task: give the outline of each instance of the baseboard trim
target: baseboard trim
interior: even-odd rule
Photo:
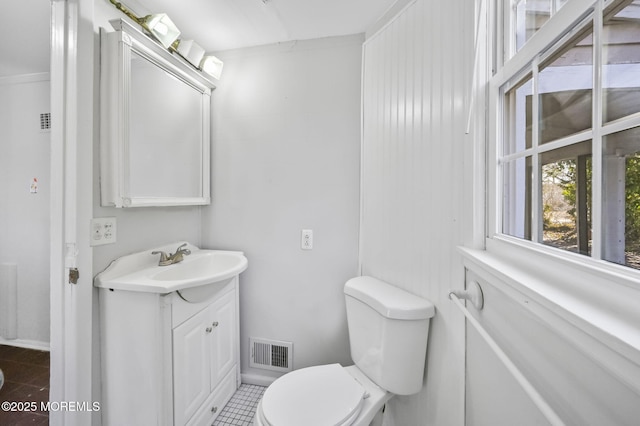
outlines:
[[[249,384],[263,386],[268,386],[276,380],[276,377],[265,376],[253,374],[241,374],[241,382],[245,384]]]
[[[4,345],[24,348],[28,349],[32,349],[44,351],[50,351],[50,344],[47,342],[19,339],[6,339],[0,336],[0,344]]]

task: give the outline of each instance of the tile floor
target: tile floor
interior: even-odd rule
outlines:
[[[242,384],[220,414],[216,419],[213,426],[252,426],[255,413],[258,403],[264,392],[266,387],[256,385]]]
[[[31,409],[31,402],[37,409],[33,411],[10,411],[0,410],[0,425],[48,425],[48,412],[40,411],[40,404],[49,400],[49,365],[50,361],[49,352],[22,348],[5,345],[0,345],[0,367],[3,371],[5,378],[4,386],[0,390],[0,402],[29,403]]]

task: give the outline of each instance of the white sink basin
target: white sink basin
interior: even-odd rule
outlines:
[[[241,252],[230,252],[207,250],[200,250],[188,256],[182,262],[164,267],[159,267],[151,279],[162,281],[174,281],[179,280],[192,282],[193,281],[216,281],[236,275],[247,267],[247,259],[243,256]]]
[[[241,251],[202,250],[192,245],[186,246],[191,251],[191,255],[185,256],[182,262],[166,266],[158,266],[158,255],[151,255],[152,251],[160,250],[173,253],[180,243],[151,249],[118,258],[104,271],[95,278],[95,286],[108,289],[159,293],[163,294],[178,291],[182,298],[189,301],[197,301],[214,293],[228,283],[230,279],[244,271],[248,265],[247,259]]]

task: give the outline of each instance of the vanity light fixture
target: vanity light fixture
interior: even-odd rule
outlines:
[[[166,48],[169,49],[178,38],[180,34],[180,31],[165,13],[155,14],[148,15],[142,18],[138,17],[120,3],[114,0],[109,0],[115,7],[140,25]]]
[[[162,13],[158,14],[149,15],[143,18],[141,25],[155,37],[165,48],[169,48],[175,40],[177,40],[180,34],[180,31],[166,14]]]
[[[119,2],[115,0],[109,0],[115,7],[141,26],[167,49],[176,52],[196,68],[210,75],[219,80],[222,72],[223,62],[219,59],[212,55],[205,56],[205,50],[193,40],[183,40],[179,39],[180,31],[165,13],[155,14],[148,15],[142,18],[138,17]]]
[[[222,72],[223,66],[223,62],[215,56],[211,55],[206,55],[202,60],[200,64],[200,69],[210,75],[219,80]]]
[[[205,50],[193,40],[182,40],[178,39],[172,44],[171,49],[177,52],[195,67],[219,80],[220,78],[223,66],[223,61],[212,55],[205,55]]]
[[[205,53],[204,49],[193,40],[182,40],[178,39],[173,43],[172,48],[176,51],[185,59],[195,67],[198,69],[203,58]]]

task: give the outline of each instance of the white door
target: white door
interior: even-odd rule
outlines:
[[[92,388],[92,293],[92,251],[89,245],[89,222],[92,212],[93,78],[93,0],[51,0],[51,94],[52,127],[51,166],[51,303],[51,354],[50,425],[92,425],[92,417],[100,415],[95,410]],[[75,284],[68,283],[71,269],[79,270],[79,278]],[[74,404],[75,410],[65,409],[69,403]]]

